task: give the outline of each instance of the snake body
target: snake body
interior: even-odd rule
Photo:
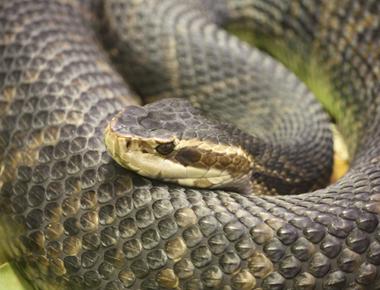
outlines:
[[[331,142],[324,141],[329,138],[328,122],[323,122],[324,116],[320,110],[313,111],[316,106],[304,95],[299,95],[292,91],[297,97],[305,98],[301,101],[290,97],[285,99],[294,106],[282,106],[287,109],[281,119],[288,119],[290,124],[285,127],[279,126],[277,134],[283,138],[274,138],[269,141],[250,134],[231,124],[205,116],[205,112],[194,108],[188,100],[181,98],[168,98],[142,107],[130,106],[115,116],[105,130],[105,143],[109,153],[119,164],[143,176],[197,188],[218,188],[234,190],[243,193],[265,194],[306,192],[311,184],[318,185],[317,181],[324,182],[328,174],[328,169],[322,174],[324,167],[318,165],[323,157],[327,160],[331,160]],[[291,120],[307,119],[302,126],[291,126]],[[252,90],[247,90],[247,95],[233,96],[248,99],[252,96]],[[271,98],[273,102],[286,103],[279,98],[280,93]],[[310,137],[303,140],[293,140],[305,135]],[[260,132],[257,125],[250,130]],[[299,152],[299,156],[294,159],[295,152]],[[304,167],[300,164],[299,159],[304,161]],[[279,124],[272,122],[274,129]],[[314,150],[307,150],[311,144]],[[319,154],[313,154],[317,149],[319,149]],[[316,121],[312,127],[309,122]],[[307,108],[301,110],[302,104]],[[245,100],[247,105],[252,102]],[[293,115],[298,110],[298,116]],[[305,160],[309,156],[309,163]],[[326,161],[327,167],[331,163]],[[209,97],[206,102],[211,102]],[[280,156],[279,160],[274,158]]]
[[[0,5],[0,239],[3,255],[14,261],[38,289],[70,288],[79,289],[361,289],[379,289],[380,241],[378,220],[380,211],[379,123],[379,60],[380,4],[377,0],[360,1],[298,0],[294,1],[252,0],[194,1],[194,9],[184,1],[123,1],[17,0],[9,1],[1,0]],[[299,195],[269,196],[244,195],[222,190],[197,190],[143,178],[119,167],[106,152],[103,140],[103,131],[107,123],[118,110],[128,104],[138,104],[137,99],[111,64],[95,33],[98,17],[105,19],[109,27],[109,44],[119,38],[111,54],[126,60],[127,66],[117,66],[138,93],[145,96],[192,96],[194,83],[205,84],[201,100],[207,108],[207,94],[228,89],[247,79],[245,68],[226,81],[221,75],[209,73],[218,59],[211,54],[206,55],[209,67],[204,68],[196,58],[189,63],[199,64],[196,75],[188,66],[181,70],[173,60],[189,61],[186,56],[176,54],[176,47],[192,47],[200,55],[194,35],[205,35],[212,52],[217,51],[211,40],[228,41],[214,27],[228,23],[243,23],[255,32],[258,43],[286,62],[287,53],[295,49],[298,60],[294,69],[312,85],[315,63],[322,74],[324,89],[330,97],[326,102],[349,143],[353,157],[350,171],[336,183],[323,189]],[[307,90],[292,76],[287,76],[290,85],[307,98]],[[230,46],[243,55],[248,47],[232,38]],[[322,120],[326,118],[312,100],[310,106]],[[231,101],[226,117],[235,115]],[[156,34],[166,38],[156,46]],[[140,34],[123,34],[133,28]],[[173,38],[173,35],[186,35],[188,39]],[[214,102],[209,108],[222,111]],[[166,22],[155,23],[166,15]],[[141,27],[141,20],[146,20],[147,27]],[[278,70],[287,77],[286,70]]]

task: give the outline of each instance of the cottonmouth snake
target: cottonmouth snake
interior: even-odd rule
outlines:
[[[380,209],[379,126],[378,98],[379,90],[379,47],[378,43],[380,2],[376,1],[304,1],[246,0],[204,1],[195,9],[187,9],[187,1],[129,1],[128,5],[121,0],[99,1],[42,0],[2,0],[0,6],[0,162],[1,247],[4,255],[15,262],[36,287],[43,289],[65,288],[92,289],[379,289],[380,239],[377,221]],[[128,66],[117,66],[132,85],[142,81],[142,89],[136,89],[141,95],[181,95],[181,90],[190,95],[194,74],[168,76],[166,72],[179,71],[173,59],[187,59],[176,55],[175,45],[186,48],[192,43],[168,37],[158,50],[149,46],[134,50],[123,36],[124,31],[130,29],[141,31],[130,44],[141,45],[141,37],[154,41],[160,26],[153,26],[157,18],[145,16],[143,11],[150,11],[171,21],[183,22],[179,29],[186,35],[199,31],[206,36],[213,32],[197,15],[210,11],[210,20],[220,25],[225,19],[253,28],[258,43],[286,62],[289,51],[296,50],[293,68],[313,86],[313,81],[322,79],[322,89],[329,97],[326,103],[348,141],[353,157],[350,171],[334,185],[310,193],[291,196],[248,196],[221,190],[197,190],[148,180],[119,168],[106,152],[102,138],[104,127],[113,114],[127,104],[137,104],[137,100],[112,66],[97,39],[103,36],[111,48],[115,36],[131,55],[147,48],[148,53],[128,62]],[[168,51],[175,54],[167,56],[158,54],[155,63],[146,66],[144,60],[158,51]],[[95,35],[98,17],[108,23],[109,31]],[[109,54],[123,60],[123,46],[116,46]],[[151,20],[146,28],[139,26],[136,18]],[[204,76],[198,81],[211,84],[213,80]],[[223,86],[223,82],[214,88],[217,93]],[[169,65],[162,72],[161,61]],[[189,81],[181,83],[177,76]],[[320,74],[314,75],[315,67]],[[114,13],[111,19],[107,13]]]

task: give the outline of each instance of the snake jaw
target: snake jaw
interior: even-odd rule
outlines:
[[[199,111],[194,109],[189,102],[179,99],[167,99],[141,107],[131,106],[126,108],[113,118],[105,130],[105,142],[107,149],[113,158],[122,166],[149,178],[158,179],[187,186],[202,188],[238,188],[245,187],[250,178],[253,165],[253,156],[240,145],[232,142],[233,136],[229,136],[232,129],[215,120],[203,116]],[[213,132],[212,136],[205,135],[206,128]]]
[[[121,135],[113,129],[111,122],[105,130],[105,144],[109,153],[117,163],[126,168],[146,177],[162,180],[186,186],[202,188],[239,188],[249,180],[251,175],[250,173],[251,161],[241,148],[226,150],[233,156],[227,161],[225,157],[226,146],[205,143],[198,140],[193,140],[181,141],[175,138],[166,141],[170,143],[161,143],[165,140],[159,139],[145,139],[140,137]],[[156,148],[164,144],[172,144],[169,152],[160,153]],[[245,171],[237,173],[237,166],[240,170],[245,169]],[[211,153],[210,148],[216,150]]]
[[[106,147],[111,156],[122,166],[146,177],[175,183],[186,186],[201,188],[222,188],[235,189],[246,188],[252,174],[253,156],[239,145],[229,142],[230,138],[225,138],[230,132],[220,122],[204,117],[186,101],[178,99],[167,99],[141,107],[132,106],[128,107],[114,117],[105,130],[105,141]],[[205,128],[213,128],[214,136],[209,137],[204,134]],[[170,115],[171,105],[181,112]]]

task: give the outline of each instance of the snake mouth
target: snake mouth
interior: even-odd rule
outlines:
[[[199,168],[192,166],[185,166],[181,164],[154,154],[132,150],[134,151],[128,151],[121,154],[122,166],[132,170],[143,176],[155,179],[162,180],[173,183],[177,183],[185,186],[205,188],[212,188],[220,184],[232,182],[233,178],[227,172],[214,169]]]
[[[109,153],[116,162],[122,166],[139,174],[146,177],[165,181],[191,187],[206,188],[222,188],[227,185],[233,184],[236,179],[236,174],[234,175],[230,168],[211,166],[200,163],[200,156],[188,147],[188,142],[172,139],[144,139],[134,136],[119,135],[117,132],[113,131],[111,126],[108,126],[105,131],[105,144]],[[208,162],[209,156],[204,155]]]

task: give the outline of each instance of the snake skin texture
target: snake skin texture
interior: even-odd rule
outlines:
[[[329,179],[332,147],[327,118],[304,85],[282,67],[258,51],[230,36],[214,24],[223,20],[212,13],[218,7],[207,7],[203,1],[177,1],[173,7],[173,1],[106,1],[105,5],[106,17],[109,21],[111,42],[116,46],[120,55],[119,59],[120,69],[134,89],[145,99],[165,97],[186,97],[209,114],[214,115],[223,121],[236,125],[252,136],[244,135],[226,128],[232,137],[213,136],[213,130],[205,127],[197,133],[197,139],[219,139],[221,144],[237,142],[254,157],[260,167],[269,168],[274,172],[265,174],[256,174],[253,179],[257,186],[256,193],[264,193],[276,191],[284,194],[305,192],[311,189],[313,185],[324,186]],[[143,124],[137,124],[136,128],[141,130]],[[187,120],[189,127],[197,127]],[[170,118],[174,122],[175,117]]]
[[[300,0],[238,0],[204,1],[197,7],[218,24],[242,22],[258,35],[264,35],[291,51],[295,46],[305,68],[315,59],[324,75],[331,100],[330,107],[349,143],[353,157],[351,168],[344,178],[327,188],[304,194],[291,196],[247,196],[219,190],[196,190],[152,181],[133,174],[117,166],[105,151],[102,138],[105,125],[113,114],[127,104],[138,104],[138,100],[111,65],[93,30],[98,15],[109,23],[111,40],[116,34],[123,45],[123,23],[134,17],[147,17],[140,13],[129,15],[123,7],[147,7],[139,12],[150,11],[157,1],[106,1],[103,5],[100,1],[42,0],[0,0],[0,244],[3,255],[15,262],[37,289],[224,289],[266,289],[270,290],[295,289],[380,289],[380,228],[378,222],[380,210],[380,155],[379,68],[380,3],[375,0],[360,1]],[[159,56],[157,62],[149,67],[137,63],[151,86],[135,91],[147,96],[178,88],[177,83],[169,78],[155,84],[155,68],[161,69]],[[171,19],[177,12],[177,18],[201,28],[204,23],[190,17],[182,2],[164,0],[154,11]],[[117,66],[135,88],[136,83],[127,67]],[[143,35],[154,40],[155,26],[150,26]],[[123,58],[122,47],[110,52]],[[174,7],[166,12],[158,7]],[[92,9],[103,10],[96,16]]]

